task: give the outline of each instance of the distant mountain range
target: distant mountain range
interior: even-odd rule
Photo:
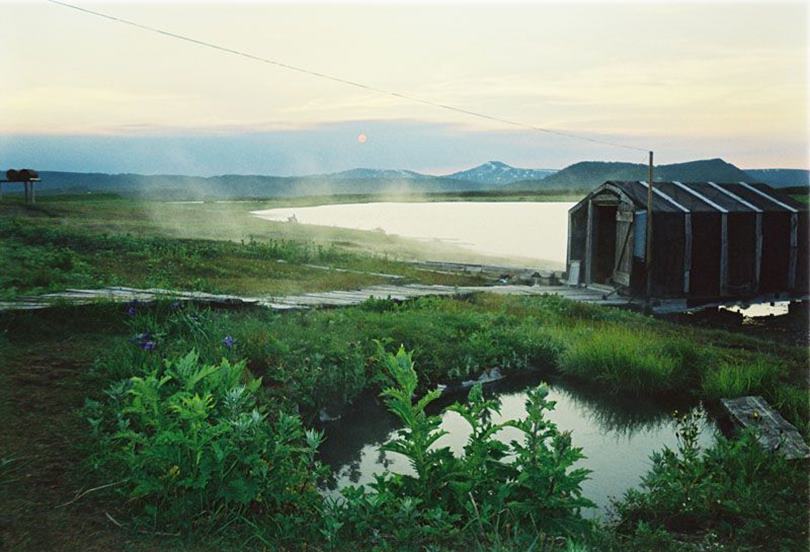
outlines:
[[[42,181],[37,185],[40,193],[110,193],[179,199],[226,199],[240,197],[291,197],[311,195],[511,191],[586,191],[608,180],[646,180],[648,167],[643,164],[586,161],[574,164],[561,170],[516,168],[499,161],[491,161],[473,168],[443,176],[429,175],[407,170],[357,168],[336,173],[298,177],[286,177],[259,175],[226,175],[207,177],[168,175],[112,174],[40,171]],[[737,181],[762,182],[778,187],[809,187],[810,171],[787,169],[758,169],[745,171],[721,159],[711,159],[657,166],[654,175],[656,180],[702,181],[732,182]],[[13,193],[19,189],[6,184],[3,189]]]
[[[526,169],[513,167],[499,161],[490,161],[486,163],[470,169],[446,175],[447,178],[491,185],[495,186],[510,184],[521,181],[536,181],[543,180],[558,171],[551,169]]]
[[[379,180],[396,179],[418,180],[439,179],[450,179],[492,186],[506,185],[519,181],[529,181],[540,180],[556,172],[552,169],[529,169],[513,167],[500,161],[490,161],[473,168],[441,176],[430,175],[403,169],[381,169],[357,168],[335,173],[330,173],[322,175],[312,175],[304,178],[311,179],[358,180],[373,179]]]
[[[426,179],[437,178],[433,176],[419,173],[414,171],[402,169],[382,169],[356,168],[340,172],[321,175],[312,175],[304,178],[315,179],[324,178],[340,180],[350,180],[357,179],[361,180],[370,179]]]

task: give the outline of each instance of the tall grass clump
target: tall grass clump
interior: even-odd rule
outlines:
[[[298,416],[268,410],[257,398],[262,383],[248,375],[243,362],[232,363],[224,359],[215,365],[201,362],[194,351],[185,355],[169,359],[147,372],[115,383],[106,390],[106,401],[88,401],[84,410],[97,446],[90,464],[126,501],[135,523],[154,529],[194,532],[198,535],[220,530],[230,525],[255,527],[260,519],[264,536],[281,543],[300,535],[307,522],[313,523],[321,499],[315,487],[322,470],[314,457],[321,438],[318,433],[305,430]]]
[[[614,389],[622,389],[634,392],[645,390],[655,392],[683,389],[690,380],[697,377],[700,359],[694,354],[694,347],[686,341],[679,338],[667,337],[641,329],[601,324],[595,327],[581,328],[567,333],[566,347],[560,358],[559,367],[563,374],[587,381],[607,385]]]
[[[756,358],[746,362],[722,362],[715,368],[710,368],[705,371],[701,384],[703,395],[710,399],[733,398],[753,394],[771,394],[770,390],[774,389],[779,380],[785,374],[785,369],[781,364],[768,359]]]

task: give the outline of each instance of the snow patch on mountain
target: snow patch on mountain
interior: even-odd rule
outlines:
[[[528,180],[541,180],[557,171],[550,169],[530,169],[513,167],[500,161],[490,161],[476,167],[447,175],[447,178],[472,182],[501,185],[510,184],[514,182]]]

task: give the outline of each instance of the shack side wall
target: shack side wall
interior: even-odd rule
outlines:
[[[736,212],[727,214],[728,222],[728,292],[730,296],[749,295],[756,293],[755,282],[756,252],[756,214],[752,212]]]
[[[763,245],[760,292],[767,293],[784,291],[788,289],[788,272],[790,256],[790,235],[791,231],[790,214],[786,211],[772,211],[763,213]]]
[[[657,212],[653,216],[653,279],[652,292],[655,297],[683,297],[684,265],[685,222],[684,213]]]
[[[722,220],[721,214],[716,212],[702,212],[693,214],[692,221],[694,238],[693,243],[692,266],[689,296],[696,298],[707,298],[720,297],[721,290]]]

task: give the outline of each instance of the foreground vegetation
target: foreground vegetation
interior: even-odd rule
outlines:
[[[494,365],[510,376],[540,369],[544,375],[579,382],[601,396],[701,399],[711,412],[719,398],[761,393],[808,437],[807,349],[747,335],[666,322],[635,313],[580,304],[553,297],[481,296],[466,300],[427,298],[403,304],[377,299],[353,308],[281,314],[263,310],[210,310],[176,303],[83,306],[0,314],[0,434],[0,547],[26,550],[350,549],[603,550],[805,550],[808,524],[806,463],[789,463],[760,449],[752,435],[718,442],[707,451],[697,448],[694,418],[681,419],[677,450],[652,451],[652,467],[638,490],[628,492],[616,505],[614,517],[596,522],[581,516],[590,502],[580,489],[588,474],[577,465],[582,453],[546,416],[554,406],[542,386],[529,392],[525,419],[493,423],[500,404],[477,387],[451,408],[467,422],[472,433],[461,455],[439,445],[436,385],[473,378]],[[268,204],[164,204],[103,198],[46,200],[34,209],[11,202],[0,204],[0,299],[74,286],[135,285],[243,293],[282,293],[355,287],[385,280],[378,273],[394,273],[408,280],[467,284],[469,277],[420,272],[394,259],[417,253],[416,244],[382,235],[269,223],[245,214]],[[317,455],[323,436],[313,429],[322,411],[337,413],[365,394],[378,395],[402,427],[386,450],[409,458],[414,475],[384,473],[370,486],[344,489],[341,500],[329,500],[318,490],[329,474]],[[507,425],[522,436],[509,444],[495,435]]]
[[[508,422],[523,431],[528,442],[509,445],[492,438],[499,428],[490,419],[498,404],[475,390],[467,402],[452,407],[469,422],[473,433],[462,457],[430,446],[438,436],[437,417],[427,409],[437,383],[467,378],[494,364],[511,374],[538,368],[567,377],[595,380],[605,394],[685,394],[711,401],[715,395],[763,394],[807,434],[806,350],[724,332],[685,328],[633,313],[572,303],[555,297],[517,298],[482,296],[473,300],[425,299],[401,305],[382,300],[347,309],[281,315],[263,311],[214,311],[170,304],[85,307],[62,319],[58,312],[6,315],[2,390],[25,386],[24,374],[43,362],[30,341],[65,340],[85,319],[89,340],[78,338],[84,358],[63,382],[79,381],[63,423],[79,447],[65,445],[74,464],[64,467],[62,495],[50,504],[69,502],[75,489],[99,489],[50,515],[96,517],[92,525],[106,537],[114,530],[146,549],[166,539],[176,548],[259,546],[340,550],[360,546],[504,549],[698,549],[715,542],[733,549],[767,547],[775,529],[785,550],[798,549],[806,538],[806,480],[802,465],[788,464],[760,450],[752,438],[720,442],[708,451],[697,451],[685,420],[679,450],[659,452],[641,490],[630,493],[616,507],[617,519],[602,526],[582,519],[580,509],[588,503],[578,490],[584,474],[574,466],[580,452],[542,414],[550,408],[542,390],[533,392],[527,420]],[[416,476],[385,475],[370,488],[346,489],[343,500],[332,504],[316,491],[326,473],[316,457],[321,436],[309,429],[321,408],[338,409],[365,392],[380,393],[404,428],[390,450],[410,457]],[[12,542],[44,545],[33,528],[39,518],[14,496],[31,494],[29,481],[15,481],[29,432],[4,428],[3,442],[14,444],[3,454],[11,482],[0,486],[13,510],[32,521],[11,531]],[[31,413],[26,427],[46,426],[51,390],[32,383],[34,392],[7,404],[41,404],[43,411]],[[390,350],[401,343],[414,353],[382,354],[375,340]],[[28,412],[4,412],[19,423]],[[76,534],[76,548],[87,548],[87,541]],[[767,366],[769,378],[755,376]],[[105,511],[122,529],[102,517]]]

